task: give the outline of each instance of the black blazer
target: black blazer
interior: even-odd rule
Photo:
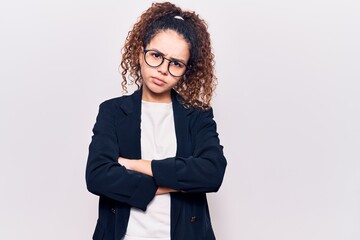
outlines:
[[[99,203],[99,217],[93,237],[94,240],[120,240],[126,232],[131,207],[138,208],[145,211],[147,206],[154,196],[158,186],[168,187],[180,191],[171,194],[171,240],[208,240],[215,239],[211,224],[206,197],[206,192],[217,192],[222,182],[226,166],[226,160],[223,154],[223,148],[220,144],[212,111],[192,108],[186,109],[179,101],[180,96],[172,90],[172,100],[177,142],[177,149],[176,156],[152,162],[153,177],[133,171],[127,170],[117,162],[119,156],[131,159],[141,159],[140,132],[142,89],[130,95],[107,100],[100,105],[99,112],[93,130],[92,140],[89,147],[89,152],[86,170],[86,180],[88,191],[100,196]]]

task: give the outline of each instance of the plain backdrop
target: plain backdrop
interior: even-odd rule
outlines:
[[[205,1],[178,0],[173,2],[186,9],[195,10],[208,24],[216,59],[218,86],[213,105],[219,133],[229,165],[220,192],[208,194],[214,229],[219,240],[360,240],[360,46],[360,2],[355,0],[309,0],[297,1],[275,0]],[[35,0],[13,0],[0,2],[0,240],[34,239],[39,240],[80,240],[91,239],[97,216],[97,197],[86,190],[84,174],[90,140],[99,104],[107,99],[121,95],[121,76],[118,69],[121,58],[120,52],[127,34],[141,13],[150,6],[151,1]]]

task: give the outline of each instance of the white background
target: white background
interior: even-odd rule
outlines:
[[[355,0],[317,0],[287,1],[283,0],[201,1],[175,1],[185,9],[195,10],[208,22],[216,55],[218,83],[214,106],[218,129],[228,162],[228,166],[223,185],[217,194],[208,194],[215,232],[219,240],[355,240],[360,239],[360,58],[360,3]],[[120,52],[127,33],[140,14],[150,6],[151,1],[105,1],[79,0],[39,1],[14,0],[0,3],[0,157],[0,240],[34,239],[39,240],[79,240],[91,238],[97,216],[97,197],[87,192],[84,177],[85,165],[98,106],[102,101],[120,95],[121,76],[117,68],[120,62]]]

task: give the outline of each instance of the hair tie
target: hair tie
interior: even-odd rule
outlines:
[[[178,16],[174,16],[174,18],[179,19],[183,21],[185,20],[180,16],[176,15]]]

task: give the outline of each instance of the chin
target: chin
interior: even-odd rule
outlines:
[[[146,84],[146,88],[151,92],[158,94],[162,94],[169,91],[171,90],[164,86],[159,86],[153,83],[149,84]]]
[[[161,89],[155,88],[151,88],[148,90],[154,94],[159,94],[160,95],[166,93],[170,91],[170,89]]]

